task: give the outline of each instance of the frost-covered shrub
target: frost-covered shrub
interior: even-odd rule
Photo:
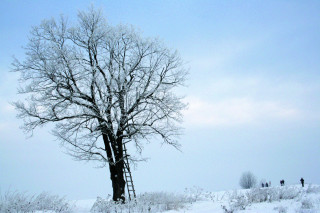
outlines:
[[[245,172],[241,175],[239,183],[242,188],[244,189],[248,189],[252,188],[256,185],[257,181],[256,177],[254,176],[252,172],[248,171],[249,172]]]
[[[229,212],[234,212],[240,210],[245,210],[248,205],[250,205],[250,203],[248,200],[247,196],[244,194],[236,190],[229,194],[228,204],[227,206],[223,205],[222,204],[222,208],[226,213]]]
[[[273,209],[278,211],[278,213],[287,213],[287,207],[279,206],[277,207],[276,207]]]
[[[268,200],[270,192],[267,188],[265,189],[255,188],[246,192],[246,194],[247,198],[250,203],[257,203],[269,201]]]
[[[224,212],[225,213],[234,213],[234,211],[230,206],[230,209],[229,209],[225,206],[223,205],[221,206]]]
[[[214,201],[215,197],[215,194],[212,193],[207,191],[203,191],[205,190],[199,187],[195,186],[191,188],[186,188],[184,192],[184,194],[190,202],[194,202],[204,200],[209,200],[207,199]]]
[[[201,200],[201,198],[203,195],[204,190],[202,188],[194,186],[195,187],[190,188],[186,188],[184,192],[184,194],[188,196],[191,202],[195,202],[199,200]]]
[[[91,209],[91,212],[109,213],[118,212],[122,212],[122,210],[127,208],[128,209],[134,208],[134,204],[133,202],[129,202],[124,204],[120,204],[116,202],[112,201],[110,194],[106,199],[105,199],[98,197]]]
[[[315,206],[314,205],[312,201],[307,199],[303,199],[305,200],[302,200],[301,205],[301,209],[311,209]]]
[[[113,201],[110,196],[104,199],[98,197],[96,201],[91,209],[91,212],[107,213],[116,212],[120,212],[124,213],[128,212],[132,213],[137,212],[135,213],[154,212],[161,212],[171,210],[177,210],[183,208],[187,204],[192,202],[192,199],[187,196],[170,193],[158,192],[160,193],[146,193],[139,195],[135,200],[129,201],[124,204],[120,204]]]
[[[295,211],[298,213],[315,213],[320,212],[318,210],[313,207],[315,207],[313,201],[308,199],[305,199],[301,201],[301,207]]]
[[[249,203],[246,196],[244,195],[238,195],[235,199],[231,200],[229,204],[231,208],[231,209],[236,210],[245,210],[246,208],[249,204]]]
[[[70,204],[66,201],[64,197],[60,197],[56,195],[51,195],[47,193],[43,192],[34,198],[33,203],[37,210],[47,211],[60,212],[71,212],[72,210],[72,208]]]
[[[248,193],[248,195],[252,201],[253,202],[271,202],[280,200],[279,193],[279,189],[273,188],[263,188],[261,189],[255,189]]]
[[[15,191],[14,192],[10,191],[9,191],[2,195],[1,193],[0,200],[0,212],[17,212],[21,213],[28,212],[32,212],[34,209],[33,202],[32,204],[33,196],[28,196],[24,193],[19,193]]]
[[[274,188],[255,188],[251,189],[241,192],[235,191],[231,194],[229,194],[229,198],[228,201],[229,205],[222,205],[222,208],[225,213],[234,212],[241,210],[245,210],[247,207],[253,203],[270,202],[278,201],[284,199],[293,199],[299,196],[300,193],[301,192],[293,187],[282,187],[278,188],[272,187]],[[281,213],[286,213],[287,209],[281,206],[274,209]]]
[[[306,193],[320,193],[320,186],[314,186],[311,184],[309,184],[307,188]]]
[[[268,202],[278,201],[284,199],[292,199],[296,198],[299,194],[299,191],[294,188],[286,187],[282,187],[280,188],[258,188],[252,189],[247,191],[246,194],[247,197],[249,202],[253,203]]]
[[[267,189],[268,199],[267,197],[268,201],[268,202],[272,202],[281,200],[280,197],[280,195],[279,188],[269,188]]]
[[[72,212],[72,206],[63,198],[58,197],[60,196],[51,195],[47,193],[42,193],[37,196],[33,195],[27,195],[26,193],[22,193],[15,191],[7,191],[4,195],[0,194],[0,212],[5,212],[12,213],[10,212],[20,213],[24,213],[40,211],[45,212],[56,212],[63,213]]]
[[[292,199],[296,198],[300,194],[299,190],[298,190],[294,188],[286,187],[280,187],[282,188],[278,189],[279,194],[279,198],[280,200],[285,199]]]
[[[193,199],[188,196],[178,194],[170,193],[159,192],[157,193],[145,193],[139,196],[137,200],[138,202],[147,203],[148,203],[152,210],[153,206],[159,207],[159,210],[176,210],[180,208],[183,208],[186,203],[194,202]]]

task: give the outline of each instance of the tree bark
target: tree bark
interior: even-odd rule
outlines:
[[[123,171],[124,165],[123,155],[122,140],[119,140],[115,141],[112,137],[111,141],[110,138],[105,134],[103,134],[103,138],[108,159],[110,175],[110,178],[112,182],[113,192],[113,200],[119,202],[124,203],[125,201],[125,183]]]
[[[110,165],[109,163],[110,171],[110,177],[112,182],[113,192],[113,200],[116,201],[123,203],[125,202],[125,195],[124,197],[125,191],[125,182],[123,174],[123,168],[120,164],[120,163],[115,164],[117,165]]]

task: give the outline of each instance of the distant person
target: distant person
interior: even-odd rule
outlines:
[[[262,183],[262,188],[264,188],[264,183]]]
[[[281,186],[284,186],[285,182],[286,181],[282,180],[280,182]]]
[[[302,185],[303,188],[304,186],[304,179],[302,178],[301,177],[300,181]]]
[[[268,187],[268,183],[266,183],[265,186]]]
[[[271,181],[269,181],[269,187],[271,187]]]

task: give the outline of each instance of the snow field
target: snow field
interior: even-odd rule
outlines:
[[[282,213],[320,213],[320,185],[307,185],[303,188],[299,185],[293,185],[291,186],[260,188],[256,188],[245,190],[235,190],[216,192],[209,192],[197,187],[186,189],[184,193],[170,193],[162,192],[139,194],[135,200],[121,205],[113,202],[110,195],[106,199],[100,198],[87,200],[67,201],[63,198],[46,193],[42,193],[37,196],[30,196],[25,193],[13,192],[9,192],[0,195],[0,213],[5,212],[9,213],[14,212],[20,213],[35,212],[39,213],[48,212],[52,213],[57,212],[93,213],[97,212],[104,213],[128,213],[160,212],[173,213],[183,212],[188,213],[210,213],[214,212],[221,213],[233,213],[237,212],[246,213],[267,213],[271,212]]]

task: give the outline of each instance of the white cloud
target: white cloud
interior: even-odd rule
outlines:
[[[184,112],[186,124],[189,125],[200,125],[223,126],[247,124],[253,124],[272,119],[281,120],[286,120],[298,118],[300,113],[298,109],[293,108],[281,103],[270,101],[257,101],[252,99],[246,98],[234,98],[226,99],[218,101],[206,101],[198,98],[192,97],[187,97],[185,101],[189,103],[189,108]]]

